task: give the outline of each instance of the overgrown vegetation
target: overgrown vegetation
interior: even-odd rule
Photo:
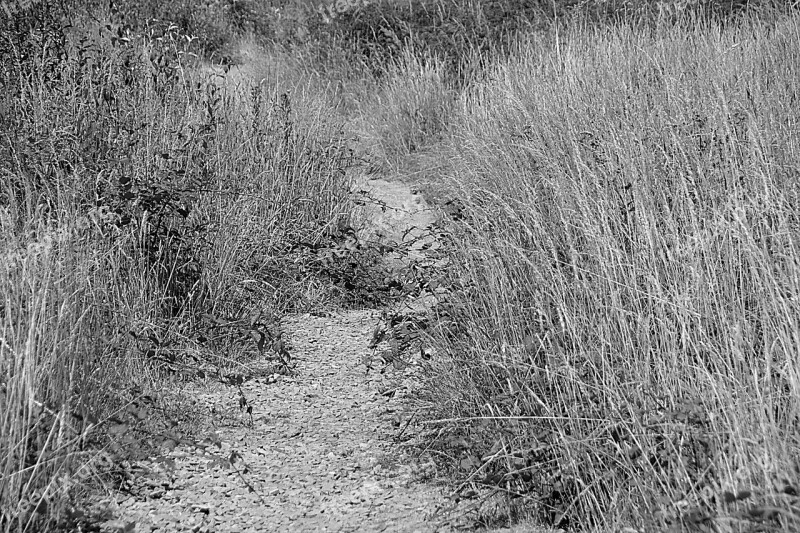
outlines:
[[[70,505],[97,470],[96,450],[105,446],[117,461],[133,450],[129,428],[169,406],[148,393],[156,383],[211,374],[235,386],[242,377],[226,373],[238,359],[265,355],[286,369],[289,355],[274,324],[283,312],[373,304],[439,276],[451,291],[429,331],[437,345],[421,404],[436,436],[427,443],[458,477],[461,497],[478,497],[485,488],[506,498],[498,513],[478,518],[494,525],[523,517],[568,529],[797,529],[798,441],[798,95],[800,35],[797,14],[773,2],[636,2],[540,1],[289,4],[265,2],[126,2],[88,6],[42,0],[0,21],[0,258],[0,525],[7,531],[41,530],[85,518]],[[379,269],[381,250],[358,240],[353,230],[352,170],[408,171],[438,194],[459,199],[442,231],[450,261],[446,270],[387,280]],[[233,86],[209,63],[231,63],[243,38],[266,46],[263,82]],[[150,435],[174,442],[170,424],[151,424]]]
[[[76,487],[94,475],[84,467],[96,452],[86,439],[102,444],[104,437],[92,428],[121,427],[127,407],[141,402],[141,392],[167,376],[193,376],[203,366],[222,371],[244,354],[241,345],[282,361],[269,326],[283,311],[319,308],[341,300],[348,269],[331,279],[332,270],[316,260],[348,227],[351,208],[348,170],[357,164],[347,138],[339,134],[339,126],[313,113],[314,101],[292,93],[274,93],[259,87],[233,95],[214,77],[198,75],[198,62],[190,56],[190,39],[168,20],[140,32],[114,19],[91,18],[77,9],[63,13],[54,4],[40,3],[18,14],[2,36],[2,114],[0,206],[1,262],[0,393],[2,478],[0,502],[3,530],[40,530],[69,515],[64,505],[74,499]],[[300,243],[312,243],[317,253],[308,258],[296,251]],[[358,254],[347,250],[340,262],[358,260]]]
[[[651,31],[637,26],[569,27],[558,50],[534,36],[522,42],[509,60],[494,63],[487,81],[462,93],[450,131],[451,185],[465,206],[453,233],[451,325],[442,345],[449,355],[435,367],[428,393],[445,433],[469,434],[468,445],[448,450],[451,439],[441,439],[442,450],[464,460],[474,485],[495,487],[509,497],[510,510],[525,510],[552,526],[609,531],[624,525],[671,531],[720,527],[795,530],[798,526],[798,398],[797,380],[798,254],[798,91],[800,26],[795,15],[771,25],[748,20],[725,28],[703,21]]]

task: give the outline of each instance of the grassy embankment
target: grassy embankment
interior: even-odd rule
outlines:
[[[800,197],[800,19],[795,14],[766,24],[748,18],[726,26],[700,22],[660,27],[571,25],[561,31],[557,45],[535,35],[522,41],[509,58],[488,67],[485,82],[473,84],[459,95],[444,152],[453,168],[449,184],[464,202],[463,217],[453,234],[453,324],[441,347],[449,356],[437,365],[428,390],[439,426],[471,437],[469,446],[442,448],[470,469],[482,467],[474,479],[507,492],[513,509],[531,511],[551,524],[609,531],[628,525],[660,529],[761,527],[800,528],[800,512],[795,499],[798,483],[800,264]]]
[[[292,244],[318,241],[347,214],[347,143],[324,111],[330,106],[383,168],[415,173],[463,200],[462,218],[450,225],[452,270],[443,274],[454,288],[438,338],[440,358],[432,364],[426,417],[437,430],[430,444],[464,478],[510,496],[502,512],[485,520],[528,515],[556,525],[605,530],[628,525],[662,528],[752,522],[796,527],[790,500],[797,483],[797,258],[796,254],[798,19],[787,15],[761,24],[755,15],[726,23],[644,19],[561,23],[523,36],[504,54],[496,54],[467,2],[453,25],[429,11],[403,19],[399,10],[381,18],[365,7],[326,26],[300,11],[277,24],[249,24],[265,38],[293,42],[290,54],[272,50],[266,90],[232,97],[211,83],[194,84],[179,31],[115,41],[116,26],[80,41],[83,25],[71,30],[65,60],[51,50],[42,61],[21,62],[4,78],[4,139],[3,240],[2,427],[4,528],[19,529],[21,519],[56,517],[59,490],[66,494],[93,453],[81,451],[87,426],[138,399],[133,386],[151,391],[163,377],[147,356],[173,363],[185,352],[219,358],[219,350],[197,346],[221,317],[247,316],[271,301],[266,313],[279,312],[298,300],[309,309],[342,290],[315,258],[301,270]],[[199,40],[207,53],[224,46],[224,28]],[[262,326],[245,320],[237,332],[247,334]],[[437,27],[427,35],[418,24]]]

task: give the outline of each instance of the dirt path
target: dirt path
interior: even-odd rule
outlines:
[[[427,204],[421,194],[412,191],[407,184],[378,178],[361,178],[356,180],[354,193],[362,195],[366,202],[360,214],[364,221],[359,237],[365,240],[387,243],[407,244],[403,253],[388,257],[401,268],[414,261],[424,261],[429,252],[437,249],[439,245],[430,229],[437,221],[436,213]]]
[[[194,399],[199,412],[211,413],[210,420],[199,422],[212,430],[202,445],[181,445],[157,458],[139,462],[134,494],[119,494],[111,504],[116,518],[104,528],[111,531],[191,531],[195,532],[286,531],[388,531],[411,532],[464,530],[463,511],[446,496],[446,485],[420,481],[436,476],[434,462],[409,455],[409,448],[399,445],[401,435],[407,439],[416,428],[404,399],[415,383],[416,364],[395,368],[390,361],[382,361],[368,345],[382,317],[379,310],[361,310],[320,317],[304,315],[286,317],[281,325],[296,367],[290,377],[276,374],[247,381],[239,387],[214,382],[186,384],[180,393]],[[360,238],[401,245],[405,250],[390,262],[402,269],[408,260],[423,261],[426,251],[437,246],[426,229],[436,220],[431,208],[405,184],[365,178],[356,180],[353,193],[366,200],[360,214]],[[420,299],[407,305],[422,311],[432,300]],[[241,402],[253,409],[249,414]]]
[[[403,397],[413,384],[414,367],[367,373],[362,360],[373,352],[366,347],[379,316],[373,311],[353,311],[326,317],[299,315],[285,319],[283,326],[298,364],[294,377],[267,377],[246,382],[240,388],[252,410],[252,425],[246,412],[238,410],[238,388],[217,384],[208,386],[192,385],[186,390],[215,414],[216,435],[206,448],[180,446],[161,459],[139,464],[151,471],[140,480],[144,494],[119,501],[119,517],[110,527],[120,530],[135,524],[135,531],[421,531],[454,531],[454,518],[461,514],[443,494],[443,486],[419,482],[419,478],[434,474],[434,465],[416,461],[395,444],[395,437],[408,430],[409,415],[403,407]]]
[[[368,347],[382,316],[379,310],[359,310],[320,316],[306,314],[285,317],[280,325],[296,366],[291,376],[250,369],[257,377],[234,387],[214,381],[185,383],[180,393],[194,400],[194,409],[208,415],[197,423],[209,437],[199,443],[179,445],[172,450],[130,466],[139,473],[132,488],[103,503],[115,516],[101,529],[116,532],[281,532],[285,531],[436,532],[473,531],[475,502],[449,499],[450,480],[440,475],[430,457],[405,444],[425,427],[416,423],[406,398],[414,393],[420,368],[412,356],[404,359],[408,364],[395,366],[390,359],[386,341],[376,349]],[[423,200],[401,183],[383,186],[386,182],[372,180],[367,186],[375,203],[362,214],[374,232],[388,239],[413,233],[410,229],[431,214]],[[422,309],[430,305],[430,299],[407,303],[408,307]],[[543,531],[524,527],[493,531]],[[266,370],[272,366],[269,362],[259,362]]]
[[[180,393],[194,399],[198,412],[208,413],[208,420],[197,422],[210,429],[204,443],[179,445],[163,455],[132,465],[139,472],[132,492],[117,494],[109,504],[115,519],[104,524],[104,531],[131,532],[359,531],[438,532],[471,530],[465,502],[456,503],[447,496],[447,479],[438,479],[435,464],[426,455],[413,455],[412,448],[400,444],[418,430],[405,398],[414,390],[418,368],[412,359],[408,365],[382,364],[369,344],[382,313],[377,310],[360,310],[320,317],[307,314],[285,317],[281,325],[296,367],[291,375],[268,374],[233,387],[216,382],[186,384]],[[405,184],[377,179],[356,179],[353,194],[367,200],[360,212],[359,238],[401,245],[404,250],[389,261],[397,268],[405,268],[408,261],[424,261],[428,251],[439,246],[427,230],[436,218],[423,199]],[[420,312],[435,304],[435,295],[403,304]],[[375,367],[368,373],[366,363]]]

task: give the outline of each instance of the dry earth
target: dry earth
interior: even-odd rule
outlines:
[[[213,414],[215,431],[203,446],[180,446],[160,458],[142,462],[143,475],[136,496],[126,496],[119,503],[119,518],[111,525],[119,529],[134,523],[137,531],[447,531],[453,528],[456,508],[443,494],[443,487],[416,481],[436,474],[434,465],[411,457],[395,443],[397,435],[409,431],[409,415],[403,407],[403,397],[413,385],[414,367],[368,372],[362,361],[371,351],[366,347],[379,316],[375,311],[353,311],[326,317],[302,315],[286,318],[284,324],[297,365],[294,376],[268,376],[243,383],[240,390],[252,408],[252,418],[238,408],[239,388],[218,384],[192,384],[184,391]]]

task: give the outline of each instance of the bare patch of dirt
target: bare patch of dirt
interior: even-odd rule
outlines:
[[[352,311],[328,317],[301,315],[286,318],[282,327],[290,333],[290,343],[297,366],[295,376],[266,377],[245,382],[240,386],[188,384],[186,390],[208,414],[211,427],[201,446],[180,445],[168,453],[137,463],[137,469],[144,473],[132,494],[118,494],[111,503],[118,518],[107,526],[134,527],[138,531],[447,531],[465,527],[458,505],[446,497],[443,484],[436,484],[437,470],[430,458],[410,456],[400,443],[416,430],[412,414],[405,409],[403,398],[414,385],[415,364],[411,362],[404,368],[368,372],[362,361],[371,354],[367,344],[380,316],[374,311]],[[240,408],[242,396],[251,410]]]
[[[360,214],[363,221],[359,237],[368,241],[375,241],[395,246],[399,250],[389,259],[401,266],[407,266],[410,262],[424,260],[430,252],[440,247],[433,233],[433,228],[437,221],[437,215],[421,195],[415,192],[405,183],[377,178],[370,179],[363,177],[356,180],[354,190],[365,199]]]

